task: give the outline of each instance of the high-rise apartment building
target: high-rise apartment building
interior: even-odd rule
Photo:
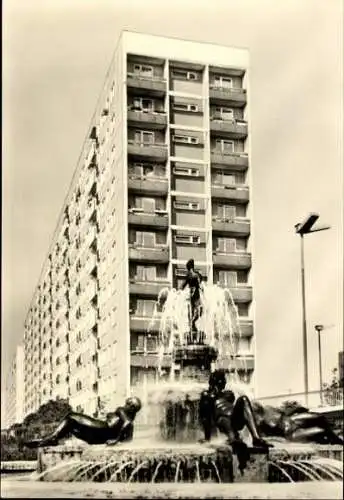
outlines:
[[[242,49],[127,32],[120,38],[64,207],[25,322],[25,412],[29,414],[50,398],[65,397],[75,409],[93,414],[122,402],[133,386],[154,380],[157,376],[157,332],[148,328],[158,292],[163,286],[178,287],[185,273],[185,262],[191,258],[210,283],[217,283],[231,288],[241,321],[241,335],[234,364],[245,358],[248,371],[243,375],[252,381],[254,366],[251,252],[252,247],[251,226],[248,93],[248,52]]]
[[[22,422],[24,415],[24,353],[23,346],[17,346],[17,347],[8,372],[5,381],[5,427],[8,428],[13,424]]]

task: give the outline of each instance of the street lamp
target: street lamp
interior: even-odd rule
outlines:
[[[318,342],[319,362],[319,376],[320,394],[320,398],[321,406],[323,403],[323,391],[322,393],[323,388],[322,369],[322,364],[321,345],[321,333],[324,329],[324,325],[315,325],[315,329],[318,334]]]
[[[304,253],[304,235],[307,234],[324,230],[330,229],[330,226],[319,226],[313,229],[314,223],[319,219],[319,214],[315,213],[310,213],[302,223],[299,223],[294,226],[296,233],[300,235],[301,241],[301,280],[302,302],[302,323],[303,345],[304,376],[304,382],[306,405],[308,405],[308,394],[309,390],[308,383],[308,359],[307,336],[306,310],[305,289],[305,276]]]
[[[323,403],[323,386],[322,367],[322,361],[321,340],[321,332],[326,329],[332,328],[335,325],[325,326],[321,324],[319,324],[314,327],[318,335],[318,343],[319,363],[319,375],[320,395],[320,401],[322,405]]]

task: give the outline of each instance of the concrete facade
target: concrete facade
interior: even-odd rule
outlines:
[[[6,411],[5,422],[5,426],[7,430],[13,424],[22,422],[24,415],[24,353],[23,346],[19,345],[16,349],[10,368],[7,374],[5,384],[6,384],[5,407]]]
[[[24,347],[25,357],[25,414],[34,411],[50,398],[65,397],[76,410],[97,415],[121,402],[136,386],[157,378],[157,332],[146,332],[159,289],[165,286],[179,286],[186,260],[193,257],[198,268],[203,270],[209,281],[232,288],[242,326],[242,337],[238,341],[237,359],[249,359],[244,377],[254,385],[254,323],[252,263],[252,208],[250,198],[251,172],[249,135],[250,127],[249,117],[248,54],[246,50],[127,32],[122,33],[81,154],[25,323]]]

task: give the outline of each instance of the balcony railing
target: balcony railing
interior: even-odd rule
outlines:
[[[129,190],[136,192],[155,195],[156,194],[167,194],[168,190],[168,182],[166,177],[152,176],[142,176],[133,174],[129,174],[128,185]]]
[[[215,85],[210,85],[209,96],[210,98],[219,102],[230,103],[234,105],[240,106],[244,106],[247,100],[246,95],[246,89],[240,88],[223,87]]]
[[[145,94],[160,96],[164,95],[166,92],[166,80],[161,77],[153,76],[149,76],[143,75],[136,73],[127,73],[127,85],[129,88],[141,90],[140,95]]]
[[[249,269],[252,263],[251,254],[242,252],[234,252],[230,253],[219,251],[221,250],[217,250],[213,252],[213,262],[214,266],[218,266],[222,268],[245,269]]]
[[[212,227],[213,231],[225,234],[234,234],[238,236],[248,236],[250,233],[250,222],[248,219],[236,217],[232,218],[228,218],[217,216],[212,217]]]
[[[240,202],[244,202],[244,203],[249,201],[249,190],[247,186],[243,185],[224,185],[220,183],[213,183],[211,189],[211,193],[213,198],[222,199],[227,199]]]
[[[161,363],[161,366],[166,368],[171,366],[172,360],[170,356],[164,356],[160,361],[158,354],[155,352],[144,352],[141,350],[131,350],[131,358],[130,362],[131,366],[145,368],[157,368]]]
[[[164,143],[157,143],[141,142],[133,140],[128,140],[128,153],[134,156],[143,157],[147,159],[155,160],[159,160],[163,161],[167,159],[167,145]]]
[[[252,287],[248,286],[249,285],[244,284],[240,286],[235,286],[235,287],[227,285],[224,283],[218,280],[217,285],[230,289],[233,299],[236,303],[244,303],[251,302],[252,300],[253,295],[252,291]]]
[[[131,294],[135,295],[157,297],[162,288],[169,286],[169,284],[166,280],[156,280],[152,281],[144,280],[140,280],[139,278],[130,279],[130,285],[129,289]]]
[[[248,129],[247,122],[238,120],[234,120],[228,119],[228,120],[215,116],[210,118],[210,129],[213,135],[221,135],[225,134],[232,137],[237,138],[245,138],[248,133]]]
[[[169,261],[169,249],[167,245],[159,245],[150,247],[146,246],[143,246],[139,244],[129,244],[129,259],[138,261],[154,263],[165,263]]]
[[[134,108],[128,107],[127,117],[129,124],[131,121],[133,125],[138,126],[145,124],[149,125],[149,128],[155,129],[157,130],[165,128],[167,121],[167,116],[165,112],[161,111],[161,112],[157,111],[145,110]]]
[[[129,209],[129,213],[128,220],[129,224],[135,225],[137,226],[152,227],[160,229],[168,228],[168,216],[166,210],[157,210],[150,212],[144,212],[143,210],[132,208],[134,209]]]
[[[240,171],[247,169],[249,163],[248,160],[248,154],[244,152],[234,152],[221,150],[220,148],[214,148],[211,152],[211,163],[214,165],[229,166],[233,169]]]

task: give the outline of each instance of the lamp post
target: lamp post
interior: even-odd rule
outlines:
[[[296,233],[300,235],[301,241],[301,282],[302,304],[302,326],[303,348],[304,377],[304,384],[306,405],[308,405],[308,395],[309,391],[308,378],[308,353],[307,334],[306,311],[305,286],[305,276],[304,253],[304,235],[307,234],[324,230],[330,229],[330,226],[319,226],[316,228],[312,228],[319,217],[319,214],[315,213],[310,213],[302,223],[297,223],[295,226]]]
[[[322,363],[321,344],[321,333],[324,329],[324,326],[319,324],[320,325],[315,325],[315,329],[318,335],[318,343],[319,363],[319,375],[320,395],[320,400],[321,406],[323,403],[323,391],[322,393],[323,388],[322,369]]]

